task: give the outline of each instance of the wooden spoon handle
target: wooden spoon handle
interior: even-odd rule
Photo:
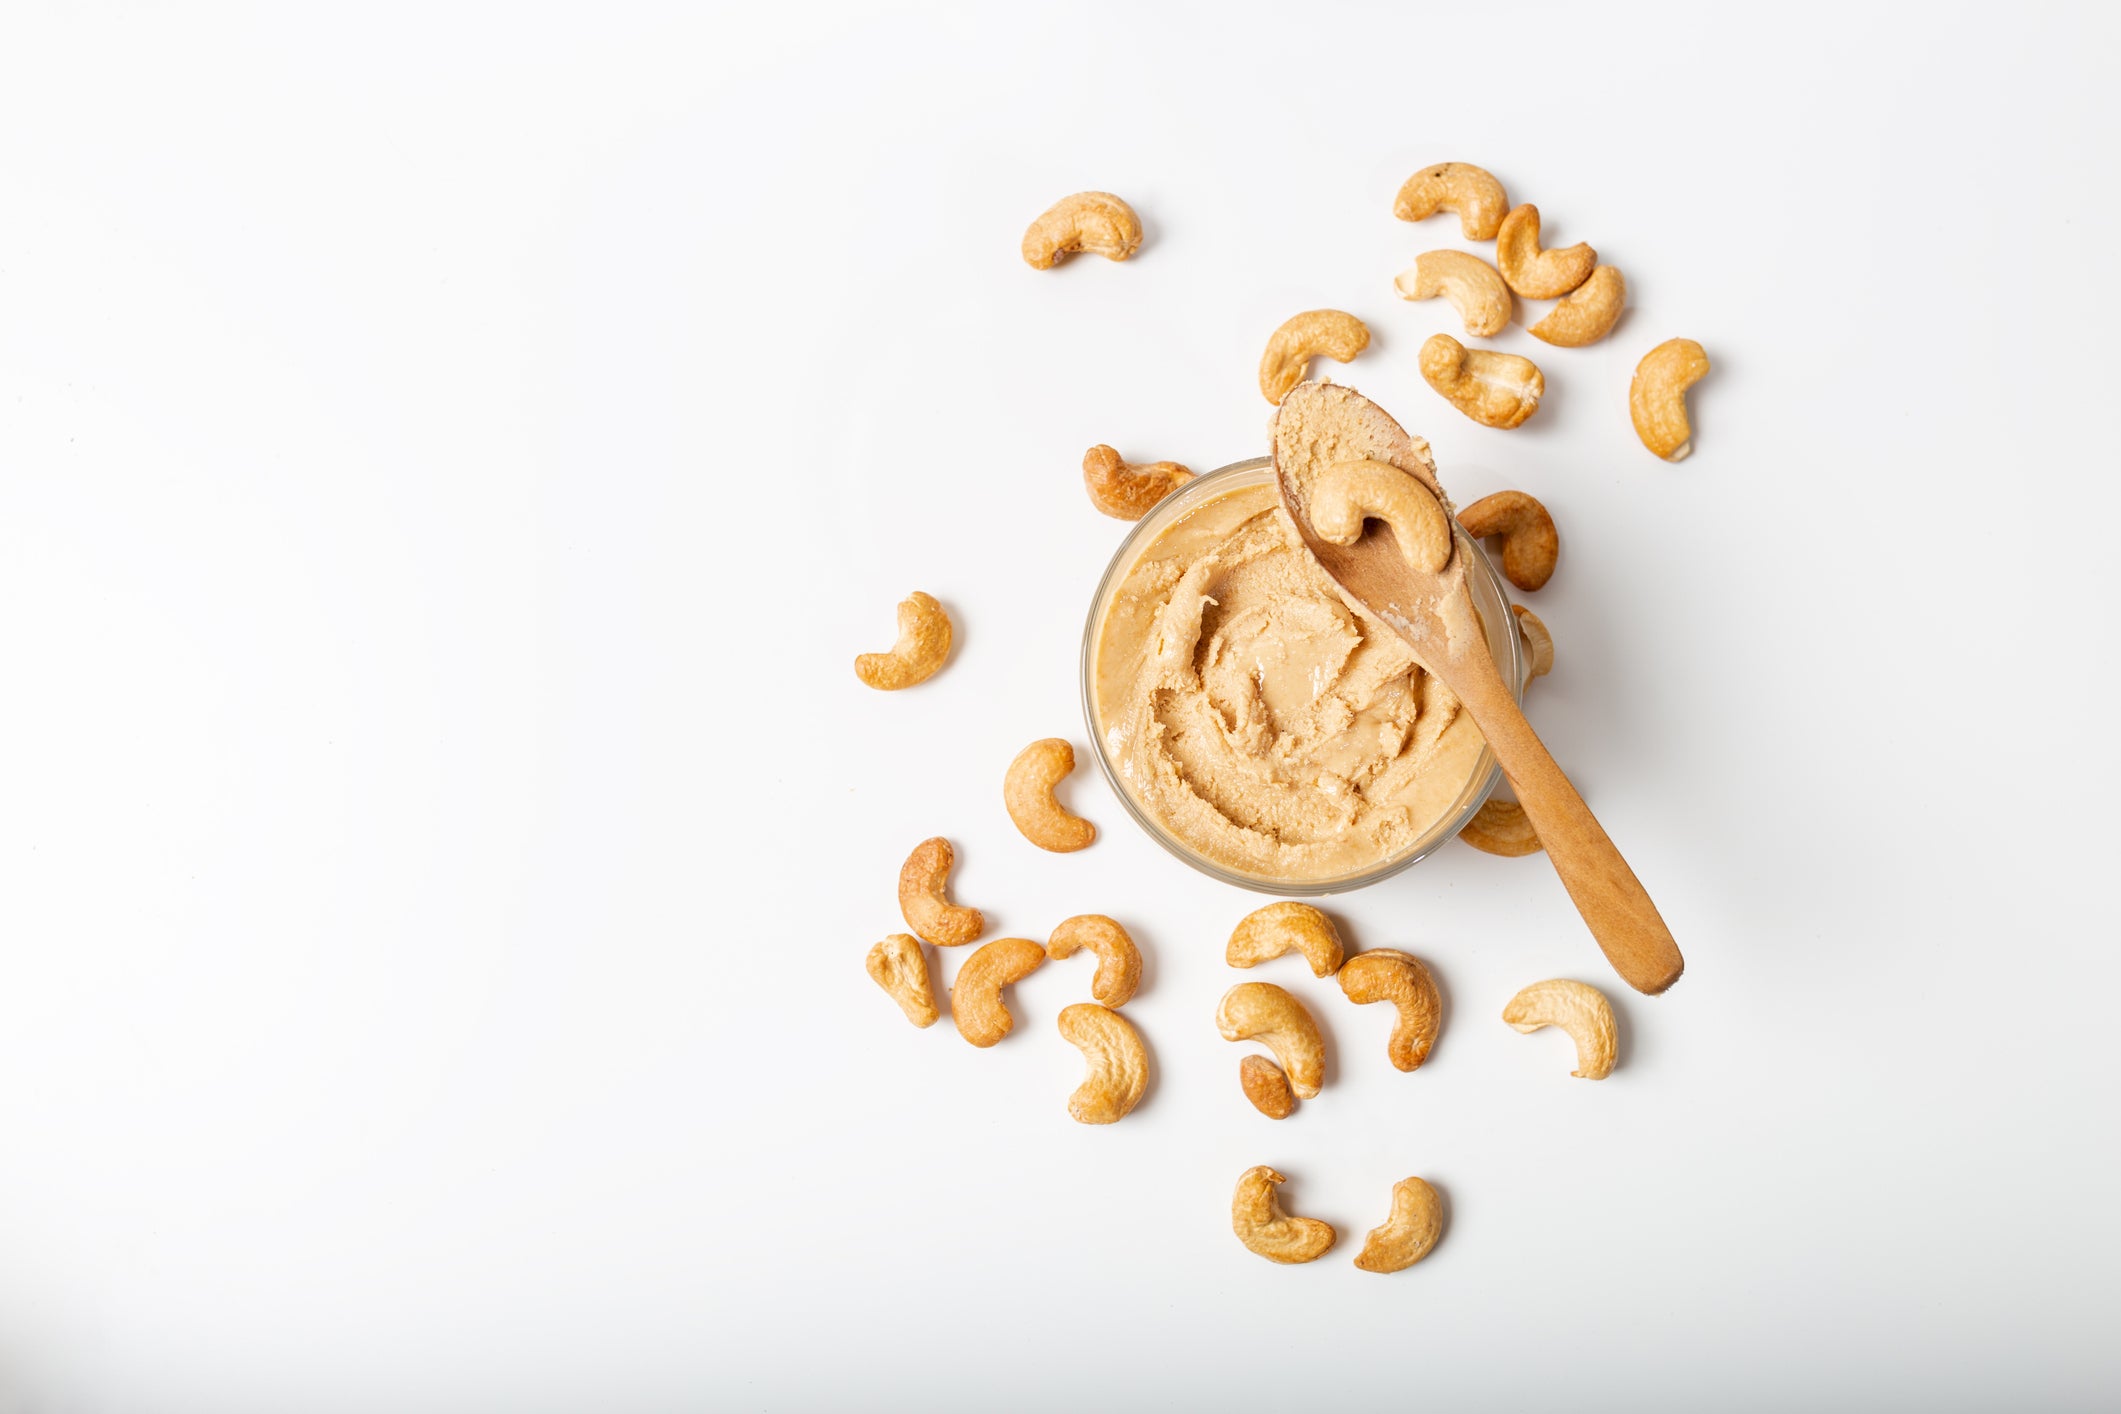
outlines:
[[[1545,851],[1585,921],[1613,967],[1629,985],[1646,994],[1660,994],[1678,980],[1685,966],[1680,950],[1654,904],[1621,854],[1527,721],[1485,653],[1475,663],[1463,665],[1466,684],[1452,683],[1497,757]]]

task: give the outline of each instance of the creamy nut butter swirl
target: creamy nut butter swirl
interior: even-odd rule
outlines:
[[[1108,758],[1140,808],[1186,846],[1224,868],[1270,880],[1319,882],[1357,873],[1402,855],[1457,803],[1474,774],[1485,743],[1451,691],[1420,666],[1399,636],[1347,602],[1299,542],[1271,484],[1237,487],[1204,503],[1163,531],[1132,564],[1100,623],[1094,663],[1096,703]]]

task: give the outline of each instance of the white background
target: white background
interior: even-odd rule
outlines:
[[[1391,5],[1374,9],[1019,6],[987,13],[528,7],[10,8],[0,52],[0,1409],[94,1411],[768,1408],[2111,1408],[2121,1395],[2115,1117],[2111,551],[2117,25],[2095,12]],[[1087,507],[1076,467],[1092,442],[1204,469],[1263,450],[1258,349],[1287,314],[1326,304],[1370,322],[1370,352],[1334,372],[1427,434],[1460,501],[1513,485],[1544,499],[1565,537],[1560,573],[1533,601],[1559,646],[1531,713],[1661,903],[1691,965],[1656,1002],[1614,986],[1548,866],[1457,846],[1334,907],[1352,941],[1427,957],[1450,1000],[1435,1060],[1411,1077],[1385,1064],[1386,1017],[1279,963],[1331,1036],[1328,1089],[1279,1126],[1248,1110],[1212,1019],[1229,927],[1258,901],[1164,857],[1085,768],[1068,795],[1105,833],[1082,855],[1043,855],[1013,833],[998,800],[1002,768],[1033,737],[1082,734],[1074,663],[1087,595],[1124,528]],[[1548,400],[1521,432],[1477,428],[1420,384],[1413,351],[1451,312],[1394,299],[1390,276],[1457,228],[1390,217],[1400,179],[1436,159],[1474,160],[1628,274],[1634,307],[1608,342],[1576,352],[1502,336],[1547,368]],[[1018,1033],[990,1052],[908,1025],[862,973],[908,847],[935,832],[959,842],[958,894],[1016,935],[1084,910],[1120,917],[1151,956],[1134,1017],[1157,1064],[1149,1099],[1114,1128],[1068,1121],[1080,1060],[1052,1029],[1090,964],[1051,965],[1015,990]],[[1621,1069],[1604,1085],[1571,1080],[1565,1039],[1514,1035],[1497,1012],[1519,985],[1554,974],[1608,983],[1624,1021]],[[1634,442],[1624,399],[1639,354],[1681,333],[1710,350],[1692,460],[1667,467]],[[1028,271],[1017,239],[1047,202],[1085,186],[1126,194],[1149,227],[1137,260]],[[1271,1267],[1230,1235],[1230,1187],[1255,1162],[1289,1173],[1288,1206],[1339,1225],[1343,1246],[1309,1268]],[[880,696],[848,670],[915,586],[950,605],[960,647],[931,685]],[[1348,1261],[1407,1173],[1448,1193],[1449,1232],[1421,1267],[1378,1278]]]

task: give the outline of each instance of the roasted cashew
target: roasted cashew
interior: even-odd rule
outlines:
[[[1402,556],[1419,574],[1440,572],[1451,557],[1452,537],[1449,519],[1440,502],[1415,477],[1384,461],[1353,459],[1335,463],[1320,474],[1310,494],[1309,514],[1313,527],[1324,541],[1351,545],[1361,537],[1365,518],[1380,518],[1389,525]]]
[[[1265,1164],[1247,1170],[1238,1181],[1232,1204],[1232,1227],[1241,1242],[1253,1253],[1282,1264],[1299,1264],[1315,1260],[1333,1247],[1338,1235],[1327,1222],[1288,1215],[1280,1208],[1276,1187],[1286,1181],[1283,1175]]]
[[[1128,259],[1138,248],[1144,234],[1138,217],[1129,204],[1111,192],[1085,191],[1060,199],[1028,227],[1021,244],[1022,257],[1035,269],[1053,268],[1066,254],[1088,251],[1118,262]]]
[[[1437,1036],[1441,1018],[1441,1000],[1431,974],[1418,959],[1397,950],[1371,949],[1346,960],[1337,975],[1345,995],[1356,1004],[1390,1002],[1398,1012],[1388,1044],[1388,1056],[1397,1070],[1413,1071],[1427,1059]]]
[[[1517,857],[1541,851],[1542,847],[1537,835],[1518,801],[1491,798],[1483,804],[1472,820],[1461,830],[1459,838],[1477,849],[1500,856]]]
[[[982,1048],[993,1046],[1013,1030],[1013,1019],[1001,997],[1001,989],[1031,974],[1045,959],[1044,949],[1029,939],[1006,937],[982,945],[962,964],[950,989],[950,1007],[959,1032],[969,1043]]]
[[[1594,343],[1605,337],[1619,320],[1626,303],[1625,279],[1614,266],[1600,265],[1594,268],[1581,286],[1561,301],[1544,317],[1528,329],[1531,334],[1552,345],[1567,347],[1579,347]]]
[[[1246,1097],[1258,1111],[1272,1119],[1286,1118],[1295,1108],[1295,1098],[1286,1075],[1275,1063],[1262,1056],[1254,1054],[1242,1058],[1239,1069],[1241,1087]]]
[[[1484,241],[1494,239],[1509,206],[1501,183],[1483,169],[1468,163],[1448,162],[1423,169],[1406,180],[1395,197],[1394,214],[1401,220],[1420,221],[1442,209],[1459,214],[1463,234],[1469,240]]]
[[[1139,984],[1142,967],[1140,952],[1124,928],[1109,916],[1090,914],[1068,918],[1054,929],[1045,948],[1048,958],[1058,962],[1086,948],[1098,958],[1091,989],[1094,998],[1107,1007],[1118,1008],[1133,996]]]
[[[1607,999],[1598,989],[1574,980],[1555,979],[1524,987],[1506,1006],[1502,1018],[1520,1033],[1529,1033],[1550,1025],[1560,1028],[1572,1037],[1577,1050],[1577,1067],[1571,1075],[1594,1080],[1606,1078],[1614,1067],[1617,1048],[1617,1022]]]
[[[1419,357],[1420,372],[1431,386],[1468,417],[1484,425],[1505,430],[1519,426],[1535,412],[1544,390],[1543,374],[1531,360],[1516,355],[1466,348],[1450,335],[1438,333],[1424,342]]]
[[[1497,269],[1477,256],[1444,248],[1419,255],[1415,264],[1395,278],[1395,289],[1408,301],[1424,301],[1441,295],[1450,301],[1460,316],[1468,334],[1486,337],[1498,333],[1507,325],[1512,309],[1511,292]]]
[[[1138,520],[1157,503],[1195,476],[1183,465],[1170,461],[1145,464],[1127,464],[1111,446],[1097,445],[1085,453],[1082,464],[1085,487],[1095,508],[1105,515],[1126,520]]]
[[[1287,900],[1263,906],[1241,919],[1226,945],[1226,962],[1231,967],[1248,968],[1293,950],[1301,952],[1318,978],[1330,975],[1339,968],[1345,951],[1333,922],[1314,906]]]
[[[867,955],[866,968],[868,974],[901,1008],[909,1021],[918,1028],[930,1027],[939,1017],[933,994],[926,954],[919,940],[908,934],[893,934],[874,945]]]
[[[1081,1050],[1089,1067],[1085,1079],[1070,1096],[1069,1113],[1083,1124],[1109,1124],[1123,1118],[1141,1099],[1147,1084],[1148,1062],[1146,1050],[1135,1028],[1117,1012],[1096,1003],[1074,1003],[1062,1009],[1057,1020],[1061,1036]]]
[[[1497,233],[1497,264],[1507,285],[1519,296],[1537,299],[1559,298],[1583,284],[1597,263],[1595,250],[1586,244],[1544,251],[1540,244],[1541,221],[1537,206],[1526,204],[1515,208],[1504,218]]]
[[[1528,668],[1527,679],[1543,676],[1551,671],[1554,661],[1553,641],[1549,631],[1537,615],[1522,605],[1511,605],[1519,632],[1528,652]]]
[[[938,601],[925,592],[915,591],[897,607],[898,639],[890,652],[859,654],[854,662],[857,676],[865,685],[878,690],[898,690],[923,682],[939,669],[949,653],[952,641],[951,621]]]
[[[1354,1264],[1363,1270],[1381,1273],[1397,1272],[1418,1262],[1434,1248],[1442,1229],[1442,1202],[1433,1188],[1420,1177],[1409,1177],[1394,1185],[1391,1211],[1385,1223],[1369,1232]]]
[[[1231,987],[1218,1006],[1217,1026],[1226,1041],[1256,1040],[1271,1050],[1298,1098],[1311,1099],[1322,1090],[1324,1042],[1314,1020],[1298,999],[1275,984],[1250,982]]]
[[[944,894],[954,861],[954,849],[946,838],[934,837],[918,844],[902,866],[899,877],[898,898],[904,920],[922,940],[940,947],[959,946],[977,940],[985,925],[980,909],[950,903]]]
[[[1667,461],[1683,460],[1691,450],[1691,431],[1685,392],[1710,371],[1710,363],[1701,345],[1692,339],[1674,338],[1659,345],[1641,359],[1630,387],[1630,414],[1639,438],[1648,449]]]
[[[1553,518],[1541,502],[1524,491],[1509,490],[1483,497],[1460,511],[1457,519],[1474,539],[1502,538],[1502,571],[1514,586],[1528,592],[1538,591],[1551,578],[1558,560],[1558,532]]]
[[[1278,405],[1284,396],[1304,378],[1314,355],[1324,355],[1347,364],[1367,347],[1370,336],[1366,326],[1354,316],[1338,310],[1322,309],[1299,313],[1283,323],[1270,338],[1260,364],[1259,381],[1261,390],[1269,402]]]
[[[1005,776],[1004,801],[1009,815],[1024,837],[1038,847],[1055,852],[1073,852],[1086,847],[1096,839],[1096,826],[1062,808],[1054,795],[1054,788],[1074,770],[1073,746],[1064,739],[1053,738],[1032,742],[1012,762]]]

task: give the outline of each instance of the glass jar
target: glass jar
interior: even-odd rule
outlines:
[[[1245,889],[1287,896],[1317,897],[1351,891],[1392,876],[1414,864],[1457,834],[1478,810],[1502,776],[1491,752],[1484,747],[1459,798],[1407,847],[1392,857],[1329,880],[1277,878],[1237,870],[1205,857],[1158,822],[1134,796],[1111,758],[1098,702],[1096,670],[1101,631],[1112,599],[1140,559],[1175,523],[1226,493],[1275,481],[1270,457],[1259,457],[1235,463],[1203,475],[1157,504],[1123,539],[1094,592],[1081,647],[1080,668],[1083,708],[1090,742],[1104,776],[1135,822],[1165,849],[1204,874]],[[1454,520],[1452,526],[1459,552],[1467,557],[1469,589],[1499,671],[1521,701],[1527,660],[1502,579],[1479,546]]]

